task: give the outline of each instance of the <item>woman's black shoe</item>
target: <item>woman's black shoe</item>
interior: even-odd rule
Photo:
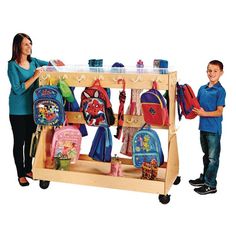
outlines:
[[[24,183],[20,182],[20,178],[18,178],[18,181],[21,186],[28,186],[29,184],[29,183],[26,179],[26,182],[22,182]]]

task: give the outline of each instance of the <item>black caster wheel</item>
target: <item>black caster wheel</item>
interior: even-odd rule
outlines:
[[[177,176],[177,177],[173,184],[176,185],[178,185],[181,181],[181,177],[179,176]]]
[[[159,196],[159,200],[162,204],[166,204],[169,203],[170,199],[170,195],[166,194],[168,195],[164,195],[160,194]]]
[[[40,180],[39,183],[40,188],[45,189],[47,189],[49,187],[50,181]]]

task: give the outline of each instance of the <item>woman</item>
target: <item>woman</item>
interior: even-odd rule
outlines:
[[[32,133],[35,132],[36,126],[33,119],[33,91],[38,85],[37,80],[42,72],[42,66],[47,65],[48,62],[31,57],[32,49],[32,41],[30,37],[23,33],[19,33],[13,38],[12,57],[8,64],[8,75],[11,85],[11,89],[9,99],[9,105],[10,121],[13,133],[14,141],[13,150],[13,154],[18,176],[18,181],[21,186],[27,186],[30,184],[25,177],[32,178],[32,159],[29,155]]]

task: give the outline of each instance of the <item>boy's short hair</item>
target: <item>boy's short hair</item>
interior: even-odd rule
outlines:
[[[213,60],[209,62],[209,64],[214,65],[220,66],[219,67],[222,72],[224,67],[222,62],[218,60]]]

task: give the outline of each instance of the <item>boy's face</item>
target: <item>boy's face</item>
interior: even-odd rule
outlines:
[[[211,84],[216,84],[219,80],[220,77],[223,73],[222,69],[221,71],[218,65],[216,65],[208,64],[207,71],[207,75],[209,79]]]

